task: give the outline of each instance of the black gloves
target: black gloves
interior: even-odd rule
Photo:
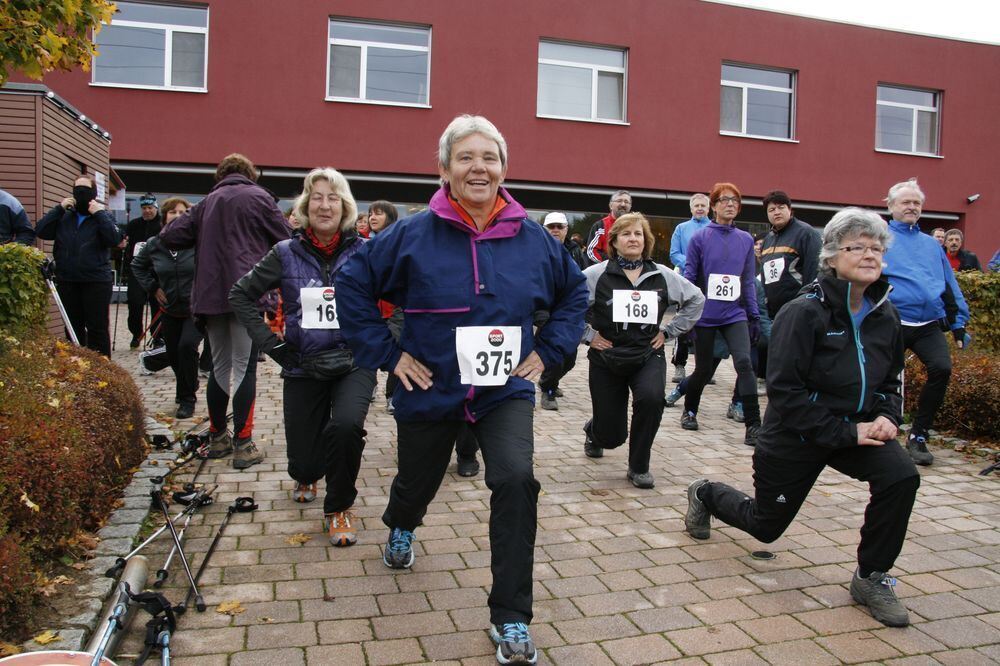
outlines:
[[[286,342],[280,342],[267,352],[265,352],[285,370],[291,370],[299,366],[299,350],[292,345]]]

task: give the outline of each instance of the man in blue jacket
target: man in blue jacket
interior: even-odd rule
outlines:
[[[35,230],[29,220],[23,205],[12,195],[0,188],[0,244],[15,242],[23,245],[32,246],[35,241]]]
[[[679,224],[672,234],[669,254],[671,262],[682,275],[684,273],[687,248],[692,236],[709,224],[709,198],[705,194],[697,193],[690,197],[689,204],[692,217],[688,220]],[[675,369],[672,381],[679,384],[686,376],[685,366],[689,355],[690,338],[686,335],[676,340],[674,354],[671,361]]]
[[[944,399],[950,378],[952,364],[949,349],[943,331],[950,330],[959,348],[965,348],[971,340],[964,329],[969,317],[968,308],[943,248],[934,238],[921,232],[918,224],[925,198],[915,178],[891,186],[886,199],[891,216],[889,223],[892,242],[885,254],[883,272],[892,286],[889,299],[897,309],[903,326],[903,340],[905,348],[914,351],[927,370],[927,381],[920,394],[906,448],[916,464],[931,465],[934,457],[927,449],[928,432]]]
[[[339,277],[336,298],[341,327],[360,367],[392,371],[401,381],[393,397],[398,433],[398,470],[382,520],[391,530],[382,560],[389,568],[408,568],[414,563],[413,536],[444,477],[458,431],[466,422],[481,446],[486,484],[491,491],[490,539],[493,585],[489,596],[490,636],[497,645],[498,663],[535,663],[538,657],[527,627],[532,618],[532,572],[539,486],[532,469],[534,384],[546,367],[555,367],[577,348],[583,331],[588,297],[583,275],[568,253],[500,186],[507,170],[507,144],[494,125],[481,116],[458,116],[439,140],[439,173],[444,184],[432,198],[428,210],[393,224],[350,259]],[[402,307],[407,321],[397,343],[379,312],[379,298]],[[546,309],[551,316],[536,336],[533,332],[533,313]]]

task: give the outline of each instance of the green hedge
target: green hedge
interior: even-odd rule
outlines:
[[[1000,354],[1000,273],[983,273],[976,271],[963,271],[955,275],[970,309],[970,320],[966,329],[973,337],[973,349]]]
[[[41,267],[45,255],[35,248],[13,243],[0,245],[0,331],[20,337],[36,332],[44,327],[45,315],[48,304],[48,290],[41,273]]]

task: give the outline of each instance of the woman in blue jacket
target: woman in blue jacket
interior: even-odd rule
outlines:
[[[112,217],[96,199],[97,193],[95,179],[89,175],[81,175],[74,181],[73,194],[51,209],[38,223],[35,230],[38,238],[54,241],[53,254],[55,260],[57,289],[70,323],[80,343],[106,356],[111,357],[111,343],[108,324],[113,280],[109,251],[122,241]]]
[[[341,329],[344,319],[339,309],[339,280],[344,266],[364,243],[355,232],[357,208],[345,177],[332,168],[316,168],[307,175],[303,191],[294,204],[294,213],[304,229],[300,236],[277,243],[250,272],[237,281],[230,292],[229,302],[238,320],[245,326],[253,342],[282,366],[284,416],[289,474],[296,483],[292,498],[299,503],[316,499],[318,479],[325,475],[324,528],[332,546],[350,546],[358,540],[352,507],[357,495],[356,483],[364,447],[364,425],[375,384],[375,371],[358,367]],[[259,316],[256,302],[271,289],[281,290],[285,329],[281,338]]]
[[[532,471],[534,380],[578,347],[587,299],[583,275],[569,255],[500,185],[507,170],[507,144],[496,127],[482,116],[459,116],[446,129],[439,142],[439,172],[444,186],[432,197],[428,210],[394,224],[352,258],[340,277],[338,295],[345,333],[361,367],[390,370],[401,380],[393,398],[398,429],[398,471],[382,521],[391,529],[383,560],[388,567],[405,568],[413,565],[413,536],[445,474],[460,426],[467,422],[479,442],[485,466],[485,482],[492,493],[490,523],[493,587],[489,597],[492,636],[500,663],[535,663],[537,657],[527,626],[532,617],[532,566],[539,486]],[[394,340],[376,305],[380,298],[403,308],[406,318],[399,343]],[[547,324],[533,336],[533,314],[541,309],[551,312]]]

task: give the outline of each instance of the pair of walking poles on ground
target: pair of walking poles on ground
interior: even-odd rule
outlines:
[[[151,478],[152,488],[150,493],[152,508],[163,515],[165,524],[105,572],[106,577],[119,579],[115,592],[102,611],[100,622],[83,652],[48,651],[17,655],[0,661],[11,666],[116,666],[110,658],[134,616],[136,609],[141,608],[150,614],[151,618],[147,623],[143,650],[134,663],[138,665],[144,664],[154,651],[159,651],[161,664],[169,666],[171,639],[177,627],[177,617],[187,611],[193,600],[196,609],[203,613],[207,607],[198,584],[233,514],[252,512],[258,508],[252,497],[238,497],[230,504],[195,574],[183,549],[183,538],[193,515],[201,508],[213,504],[216,486],[198,488],[195,483],[208,458],[208,425],[198,431],[189,431],[180,441],[181,456],[165,474]],[[169,576],[169,568],[175,557],[180,560],[188,582],[186,597],[178,604],[173,606],[161,592],[145,591],[150,565],[141,551],[165,532],[170,533],[173,544],[161,569],[157,571],[153,587],[160,588]],[[164,496],[164,487],[169,478],[194,460],[200,461],[192,480],[171,495],[173,501],[185,507],[172,517]],[[175,443],[160,435],[152,443],[159,449],[171,449]]]

